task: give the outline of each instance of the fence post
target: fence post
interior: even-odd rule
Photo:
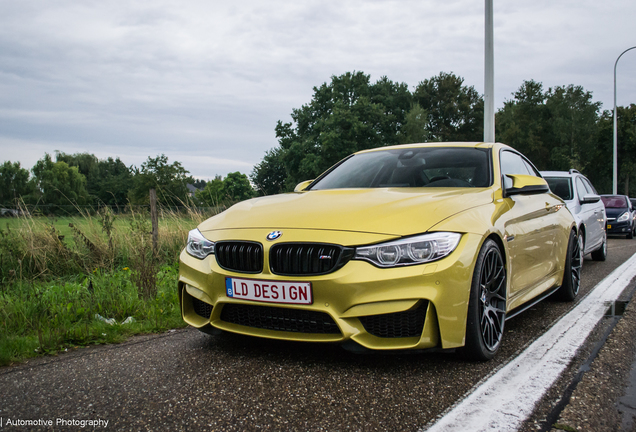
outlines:
[[[157,202],[156,189],[150,189],[150,206],[151,214],[152,234],[153,252],[153,256],[157,256],[158,238],[158,223]]]

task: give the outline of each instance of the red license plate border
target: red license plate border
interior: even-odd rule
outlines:
[[[245,301],[253,301],[261,303],[272,304],[301,305],[313,305],[314,301],[313,292],[313,286],[311,282],[287,281],[281,281],[261,279],[240,278],[225,276],[226,294],[229,298]],[[282,291],[277,291],[278,298],[265,297],[259,298],[255,295],[251,297],[237,296],[236,297],[234,281],[250,283],[254,285],[259,285],[262,290],[265,285],[269,290],[273,285],[278,288],[282,285],[290,287],[301,285],[306,287],[309,294],[308,301],[303,302],[295,301],[286,301],[288,296],[283,286]],[[286,297],[281,299],[282,295]],[[261,296],[264,294],[262,291]]]

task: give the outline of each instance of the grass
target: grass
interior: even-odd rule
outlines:
[[[155,249],[152,244],[148,214],[113,215],[107,212],[96,216],[48,218],[44,217],[24,217],[0,220],[0,365],[7,365],[31,357],[55,353],[80,346],[123,341],[130,335],[162,331],[185,326],[181,318],[177,293],[178,257],[189,231],[208,216],[196,213],[182,214],[162,212],[159,226],[159,242]],[[111,325],[103,321],[113,319],[116,323]],[[130,316],[129,323],[122,324]]]
[[[46,354],[52,354],[70,348],[94,344],[120,342],[130,335],[163,331],[184,326],[180,313],[176,287],[177,283],[177,266],[165,266],[158,270],[158,293],[150,299],[140,298],[133,282],[133,273],[127,268],[107,273],[96,272],[92,275],[48,282],[22,282],[13,284],[8,291],[0,295],[0,365],[5,365],[30,357]],[[115,319],[116,324],[107,324],[103,319]],[[130,323],[122,324],[128,317],[133,317]]]

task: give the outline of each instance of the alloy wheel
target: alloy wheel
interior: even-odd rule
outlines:
[[[572,248],[571,255],[571,280],[572,292],[575,296],[578,294],[580,286],[580,277],[583,259],[583,257],[580,245],[581,241],[575,241]]]
[[[482,263],[480,282],[480,328],[484,344],[488,350],[492,351],[496,350],[502,339],[505,318],[506,292],[506,274],[501,255],[498,249],[493,248],[488,251]]]

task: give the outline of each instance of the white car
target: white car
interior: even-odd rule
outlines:
[[[547,182],[552,192],[565,201],[567,207],[573,215],[576,222],[581,250],[583,255],[591,254],[592,259],[599,261],[605,261],[607,254],[607,218],[606,211],[600,196],[587,178],[575,169],[568,171],[542,171],[541,174]]]

